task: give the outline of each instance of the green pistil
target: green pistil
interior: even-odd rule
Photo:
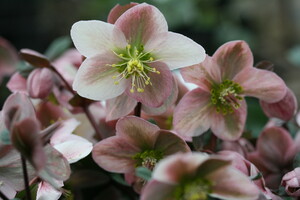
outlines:
[[[192,181],[186,181],[182,184],[181,184],[176,188],[174,194],[173,192],[173,197],[177,200],[205,200],[208,198],[208,194],[211,193],[211,187],[212,185],[210,181],[203,179],[199,178],[201,179],[196,179]]]
[[[155,69],[157,68],[150,67],[148,64],[154,61],[154,59],[150,52],[144,52],[144,48],[142,45],[138,47],[132,47],[131,45],[127,45],[125,50],[116,52],[114,51],[115,55],[119,57],[122,60],[117,64],[108,65],[116,69],[120,74],[111,78],[115,79],[117,80],[113,83],[117,85],[122,79],[131,77],[132,79],[130,92],[144,92],[144,88],[148,85],[152,85],[150,78],[148,75],[149,71],[154,73],[159,74],[161,73]]]
[[[225,115],[234,111],[234,109],[238,109],[241,105],[239,101],[243,99],[240,95],[242,93],[243,89],[239,84],[234,82],[230,80],[225,80],[220,84],[214,85],[211,90],[211,103],[215,105],[217,113],[218,112],[220,112]]]
[[[145,167],[151,170],[155,167],[156,163],[163,158],[163,152],[162,152],[158,150],[145,150],[147,151],[140,152],[133,156],[133,159],[136,160],[136,167],[141,167],[139,166]]]

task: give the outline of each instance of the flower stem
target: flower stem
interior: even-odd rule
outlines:
[[[8,196],[7,198],[0,190],[0,197],[4,200],[9,200]]]
[[[28,174],[27,171],[26,161],[23,155],[21,155],[21,159],[23,172],[23,175],[25,187],[27,200],[32,200],[31,195],[29,184]]]
[[[137,105],[134,110],[134,115],[138,117],[141,117],[141,106],[142,106],[141,102],[138,102]]]
[[[88,108],[88,105],[85,103],[82,107],[86,115],[94,129],[100,140],[102,139],[102,135],[100,130],[94,118],[90,112]],[[76,93],[62,75],[58,72],[54,66],[51,66],[51,70],[52,69],[54,73],[56,73],[59,77],[64,83],[67,89],[68,90],[74,95],[76,95]],[[84,103],[84,100],[86,100],[86,99],[79,96],[79,98],[82,98]]]

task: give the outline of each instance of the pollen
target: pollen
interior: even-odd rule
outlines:
[[[122,79],[131,79],[131,85],[130,92],[133,93],[136,91],[140,93],[144,92],[147,85],[152,85],[150,75],[149,77],[150,73],[154,73],[159,75],[161,73],[155,67],[151,67],[149,64],[154,62],[155,60],[151,53],[152,52],[144,52],[144,48],[142,45],[138,47],[128,44],[125,49],[119,52],[114,52],[114,54],[122,60],[118,63],[108,65],[116,69],[115,70],[120,73],[112,77],[112,79],[117,79],[114,82],[116,85],[120,83]]]

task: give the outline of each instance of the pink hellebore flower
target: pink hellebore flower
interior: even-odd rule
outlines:
[[[286,92],[286,87],[282,79],[272,72],[258,69],[253,67],[253,57],[250,49],[246,42],[242,41],[232,41],[223,45],[216,51],[212,57],[207,56],[203,63],[182,69],[181,73],[185,81],[193,83],[200,86],[185,95],[175,110],[174,117],[174,127],[181,135],[188,136],[199,136],[210,128],[216,136],[224,140],[235,140],[239,138],[243,131],[245,123],[247,110],[244,96],[253,96],[270,103],[278,101],[283,98]]]
[[[285,187],[285,191],[286,191],[288,195],[298,197],[300,196],[300,167],[298,167],[291,171],[289,172],[283,176],[281,184]]]
[[[203,62],[205,55],[204,49],[199,45],[190,39],[182,35],[168,31],[167,23],[163,15],[156,7],[144,3],[132,7],[126,11],[116,20],[114,24],[94,20],[90,21],[79,21],[72,26],[71,32],[71,36],[75,46],[78,50],[86,59],[82,64],[77,73],[73,85],[73,89],[77,91],[80,96],[95,100],[104,100],[113,98],[125,93],[137,101],[151,107],[158,107],[162,105],[167,97],[170,96],[172,88],[172,77],[171,70]]]
[[[186,152],[191,151],[185,141],[170,131],[162,130],[160,128],[153,124],[140,118],[133,116],[127,116],[119,120],[116,125],[116,135],[105,139],[96,144],[93,149],[92,155],[94,160],[99,166],[108,171],[118,173],[135,174],[135,167],[145,167],[152,170],[158,161],[164,157],[179,152]]]
[[[180,153],[167,157],[169,158],[164,159],[158,163],[153,172],[152,180],[146,185],[142,192],[141,200],[200,200],[198,199],[205,200],[209,198],[209,196],[221,199],[240,200],[254,200],[258,197],[259,191],[256,186],[252,183],[247,176],[230,166],[230,162],[225,160],[218,156],[208,156],[207,154],[199,153]]]
[[[293,160],[297,152],[299,152],[299,142],[294,142],[290,134],[284,129],[280,127],[269,127],[264,130],[259,137],[257,143],[256,147],[256,151],[248,154],[247,159],[253,163],[262,173],[264,177],[266,182],[266,186],[272,189],[276,189],[279,187],[282,176],[288,171],[292,170]]]

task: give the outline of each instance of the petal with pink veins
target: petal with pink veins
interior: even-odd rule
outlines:
[[[280,100],[285,96],[286,92],[286,86],[283,80],[273,72],[268,71],[266,70],[262,70],[254,68],[247,68],[237,75],[233,80],[235,82],[241,85],[243,89],[243,93],[247,96],[252,96],[260,99],[269,103],[273,103],[278,101]]]
[[[247,106],[245,100],[242,100],[241,105],[238,109],[234,110],[234,112],[225,115],[221,113],[214,112],[212,115],[211,120],[211,129],[214,134],[218,137],[224,140],[228,140],[230,141],[237,140],[242,135],[244,128],[246,120],[247,112]]]
[[[106,116],[106,120],[109,121],[118,119],[129,114],[133,111],[137,104],[137,103],[138,102],[124,93],[119,96],[115,98],[107,100],[106,103],[106,112],[107,112]]]
[[[239,73],[244,70],[248,68],[252,68],[253,64],[253,56],[251,51],[247,43],[243,41],[232,41],[224,44],[220,47],[218,49],[213,55],[213,57],[215,60],[221,71],[221,74],[222,80],[228,79],[231,80]]]
[[[133,171],[135,167],[136,162],[132,157],[142,150],[139,149],[139,148],[127,141],[122,137],[116,136],[112,136],[114,137],[111,137],[101,141],[95,145],[92,152],[92,156],[94,160],[99,166],[108,171],[114,172],[117,173],[129,173]]]
[[[80,67],[76,75],[73,85],[73,89],[78,92],[79,95],[85,97],[89,99],[98,100],[104,100],[116,97],[123,93],[125,89],[126,85],[126,80],[124,79],[120,80],[118,85],[113,84],[116,80],[112,76],[118,76],[119,74],[116,69],[108,65],[111,64],[116,64],[119,60],[115,55],[111,53],[105,53],[85,60]]]
[[[155,142],[158,135],[159,127],[143,119],[133,116],[129,116],[122,118],[117,122],[116,127],[116,131],[118,136],[122,136],[128,143],[133,145],[142,149],[153,148]]]
[[[175,109],[174,113],[174,117],[173,121],[174,129],[182,136],[188,137],[189,136],[196,136],[200,135],[209,129],[211,125],[211,112],[213,108],[210,104],[210,93],[207,92],[199,88],[198,88],[189,92],[184,96]]]
[[[134,46],[145,45],[151,36],[168,31],[167,23],[163,15],[156,7],[144,3],[135,6],[128,10],[118,18],[116,22],[115,21],[115,26],[119,28],[124,34],[129,43]]]
[[[153,62],[155,63],[150,63],[149,66],[156,68],[160,73],[160,74],[149,72],[148,75],[150,78],[150,82],[153,83],[145,86],[144,92],[138,92],[136,91],[132,93],[130,90],[132,86],[130,81],[127,82],[126,94],[131,97],[145,105],[151,107],[157,107],[155,108],[162,106],[165,100],[170,96],[172,90],[173,84],[173,80],[172,82],[173,77],[171,72],[167,66],[164,63],[160,62]]]
[[[88,21],[81,21],[77,22],[72,26],[71,31],[71,37],[77,50],[84,56],[88,58],[100,54],[120,48],[125,48],[127,43],[123,33],[117,28],[113,25],[105,22],[94,20]]]
[[[170,69],[172,70],[200,63],[204,60],[206,56],[204,48],[189,38],[183,35],[176,33],[170,32],[165,33],[161,33],[156,35],[153,35],[145,45],[145,51],[152,53],[154,58],[167,64]]]

